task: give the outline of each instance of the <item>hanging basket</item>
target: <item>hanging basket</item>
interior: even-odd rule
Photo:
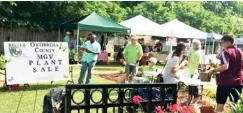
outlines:
[[[211,80],[211,75],[207,75],[209,74],[205,72],[200,72],[200,80],[206,82],[210,82]]]
[[[200,113],[214,113],[214,108],[211,106],[201,106],[200,109]]]

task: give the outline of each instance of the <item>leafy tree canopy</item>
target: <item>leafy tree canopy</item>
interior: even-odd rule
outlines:
[[[186,1],[182,2],[167,1],[169,2],[161,1],[147,1],[143,2],[139,1],[124,1],[114,2],[106,1],[108,2],[101,1],[103,2],[95,1],[97,2],[78,1],[80,2],[74,1],[51,2],[39,1],[32,2],[20,1],[12,2],[0,2],[0,27],[27,27],[38,30],[56,30],[59,24],[66,21],[79,17],[91,14],[94,11],[99,14],[115,21],[120,22],[133,17],[139,14],[144,16],[160,24],[162,24],[176,18],[185,23],[201,30],[208,32],[214,31],[214,32],[222,34],[231,34],[237,37],[243,36],[243,2],[234,1],[227,1],[219,2],[221,1],[194,2],[190,2]]]

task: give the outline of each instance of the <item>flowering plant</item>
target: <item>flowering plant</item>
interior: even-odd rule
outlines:
[[[168,108],[163,110],[161,107],[162,106],[157,106],[155,109],[155,113],[195,113],[196,111],[193,106],[189,106],[177,104],[173,104],[173,105],[166,107]]]
[[[189,106],[178,104],[174,104],[169,106],[168,105],[167,109],[163,109],[161,108],[163,107],[159,106],[156,107],[154,112],[157,113],[195,113],[196,111],[193,106]],[[140,103],[142,99],[142,97],[138,95],[135,95],[132,100],[134,104],[139,105],[142,109],[142,111],[144,111],[142,105]]]
[[[195,113],[195,110],[193,106],[189,106],[178,104],[174,104],[170,106],[166,109],[170,112],[173,113]]]
[[[162,106],[157,106],[155,109],[155,113],[164,113],[164,112],[161,107]]]
[[[138,95],[135,95],[133,98],[133,103],[135,104],[139,104],[139,103],[142,99],[142,97]]]
[[[140,103],[142,99],[142,97],[138,95],[133,96],[133,99],[132,100],[134,104],[139,105],[143,112],[144,112],[142,105]]]

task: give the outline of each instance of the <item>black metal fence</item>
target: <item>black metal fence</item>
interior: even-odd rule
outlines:
[[[178,92],[177,84],[99,84],[81,85],[71,84],[66,86],[66,90],[65,109],[65,113],[100,113],[98,112],[105,113],[124,113],[126,112],[135,113],[141,110],[146,113],[152,113],[155,109],[156,106],[167,106],[168,104],[172,104],[176,103],[177,97],[177,90]],[[134,95],[139,95],[143,98],[139,105],[133,103],[132,99]]]

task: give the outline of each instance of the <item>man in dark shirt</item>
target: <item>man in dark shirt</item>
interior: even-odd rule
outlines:
[[[221,64],[219,67],[212,70],[208,72],[210,76],[213,73],[220,72],[216,96],[217,105],[216,110],[217,113],[219,112],[223,112],[224,110],[224,104],[226,103],[228,96],[232,102],[236,103],[238,102],[240,98],[240,94],[242,93],[242,83],[243,79],[242,66],[243,62],[242,61],[242,54],[241,50],[237,49],[233,44],[234,43],[234,39],[230,36],[228,35],[226,35],[222,37],[221,42],[221,46],[223,47],[223,51],[222,52],[218,57],[220,59],[221,63]]]

